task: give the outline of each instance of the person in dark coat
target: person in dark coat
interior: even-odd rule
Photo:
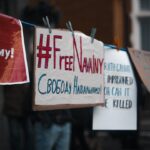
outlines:
[[[50,150],[54,149],[59,150],[69,150],[70,145],[71,129],[71,118],[70,111],[68,110],[52,110],[48,111],[35,111],[32,118],[34,130],[35,144],[35,149],[38,150]],[[58,25],[59,20],[60,16],[60,13],[56,7],[48,3],[43,0],[44,1],[39,1],[35,7],[28,6],[24,9],[22,17],[23,20],[36,25],[43,26],[43,22],[42,18],[48,16],[51,27],[57,27]]]
[[[4,86],[4,105],[3,112],[5,116],[6,116],[8,121],[10,142],[11,150],[30,150],[34,149],[32,147],[33,140],[32,142],[32,128],[30,116],[31,110],[31,102],[32,102],[30,89],[30,85],[28,84],[24,84],[22,85],[14,85]]]

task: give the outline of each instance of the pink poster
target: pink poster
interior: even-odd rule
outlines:
[[[16,19],[6,15],[0,14],[0,85],[15,84],[19,84],[29,82],[29,78],[27,65],[25,49],[24,42],[22,25],[20,21]]]

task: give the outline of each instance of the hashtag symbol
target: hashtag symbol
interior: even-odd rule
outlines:
[[[50,46],[50,37],[51,36],[47,35],[46,46],[43,46],[43,34],[40,34],[40,41],[39,46],[37,46],[38,51],[37,55],[38,59],[38,68],[41,68],[41,65],[42,59],[45,59],[45,68],[49,68],[48,67],[49,58],[51,58],[51,54],[49,54],[49,50],[50,52],[52,48]]]

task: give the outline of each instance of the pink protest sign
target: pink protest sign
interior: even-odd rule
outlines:
[[[25,51],[24,43],[22,26],[20,21],[14,18],[1,14],[0,15],[0,83],[1,85],[10,84],[19,84],[27,82],[29,82],[28,70],[27,65]]]

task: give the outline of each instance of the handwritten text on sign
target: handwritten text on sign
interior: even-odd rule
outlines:
[[[74,38],[69,31],[58,30],[54,30],[50,35],[47,29],[36,28],[36,54],[35,83],[35,105],[45,105],[78,104],[82,104],[86,105],[91,104],[96,105],[94,104],[99,104],[103,102],[103,76],[104,62],[103,45],[101,41],[94,40],[94,43],[91,43],[91,38],[79,32],[75,32]]]
[[[105,103],[104,107],[97,107],[94,109],[93,124],[93,129],[96,130],[136,130],[137,128],[137,95],[136,82],[132,68],[129,58],[126,52],[121,50],[119,51],[112,49],[106,48],[105,51],[105,60],[104,64],[105,80],[105,86],[104,91],[105,99]]]

